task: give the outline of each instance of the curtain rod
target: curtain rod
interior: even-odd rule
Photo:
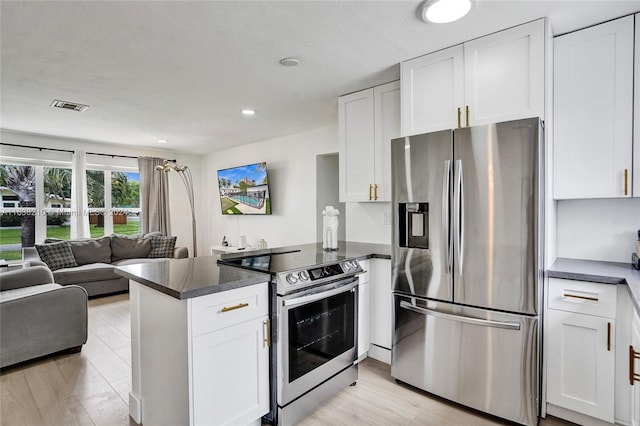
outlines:
[[[5,143],[0,143],[0,145],[1,145],[24,148],[37,149],[41,151],[44,150],[54,151],[61,152],[75,153],[75,151],[71,150],[58,149],[52,148],[40,147],[36,147],[32,146],[15,144]]]
[[[139,157],[122,155],[112,154],[97,153],[91,152],[86,152],[86,154],[91,155],[106,156],[114,158],[114,157],[125,158],[137,159]]]
[[[57,149],[53,148],[41,147],[32,146],[16,144],[4,143],[0,143],[2,145],[22,148],[37,149],[40,151],[45,150],[60,152],[66,152],[74,154],[76,152],[73,150]],[[112,154],[97,153],[91,152],[86,152],[86,154],[93,155],[106,156],[114,158],[114,157],[125,158],[137,159],[139,157],[122,155]]]

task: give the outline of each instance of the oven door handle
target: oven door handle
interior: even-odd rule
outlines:
[[[358,279],[349,281],[341,285],[330,290],[321,290],[308,295],[294,298],[288,299],[283,300],[283,306],[292,306],[304,304],[327,298],[356,288],[358,284]]]

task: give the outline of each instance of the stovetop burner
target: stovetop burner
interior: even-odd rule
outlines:
[[[310,287],[335,279],[357,274],[363,271],[357,260],[347,258],[343,256],[339,256],[334,252],[323,252],[294,250],[296,251],[277,252],[239,257],[221,257],[219,263],[272,274],[276,278],[278,294],[284,294]]]

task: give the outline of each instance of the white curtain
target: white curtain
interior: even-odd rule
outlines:
[[[70,239],[83,238],[90,238],[88,206],[87,184],[86,173],[86,153],[82,150],[76,150],[72,157],[72,171],[71,202]]]
[[[143,157],[138,157],[138,163],[140,182],[141,218],[143,233],[158,231],[165,235],[171,235],[169,208],[169,194],[167,174],[161,171],[155,169],[155,167],[163,164],[163,160],[159,158]]]

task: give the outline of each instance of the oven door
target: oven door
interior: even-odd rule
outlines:
[[[278,373],[277,399],[278,405],[283,406],[352,365],[356,359],[357,329],[358,277],[352,277],[308,290],[285,296],[278,296],[278,342],[277,347]]]

